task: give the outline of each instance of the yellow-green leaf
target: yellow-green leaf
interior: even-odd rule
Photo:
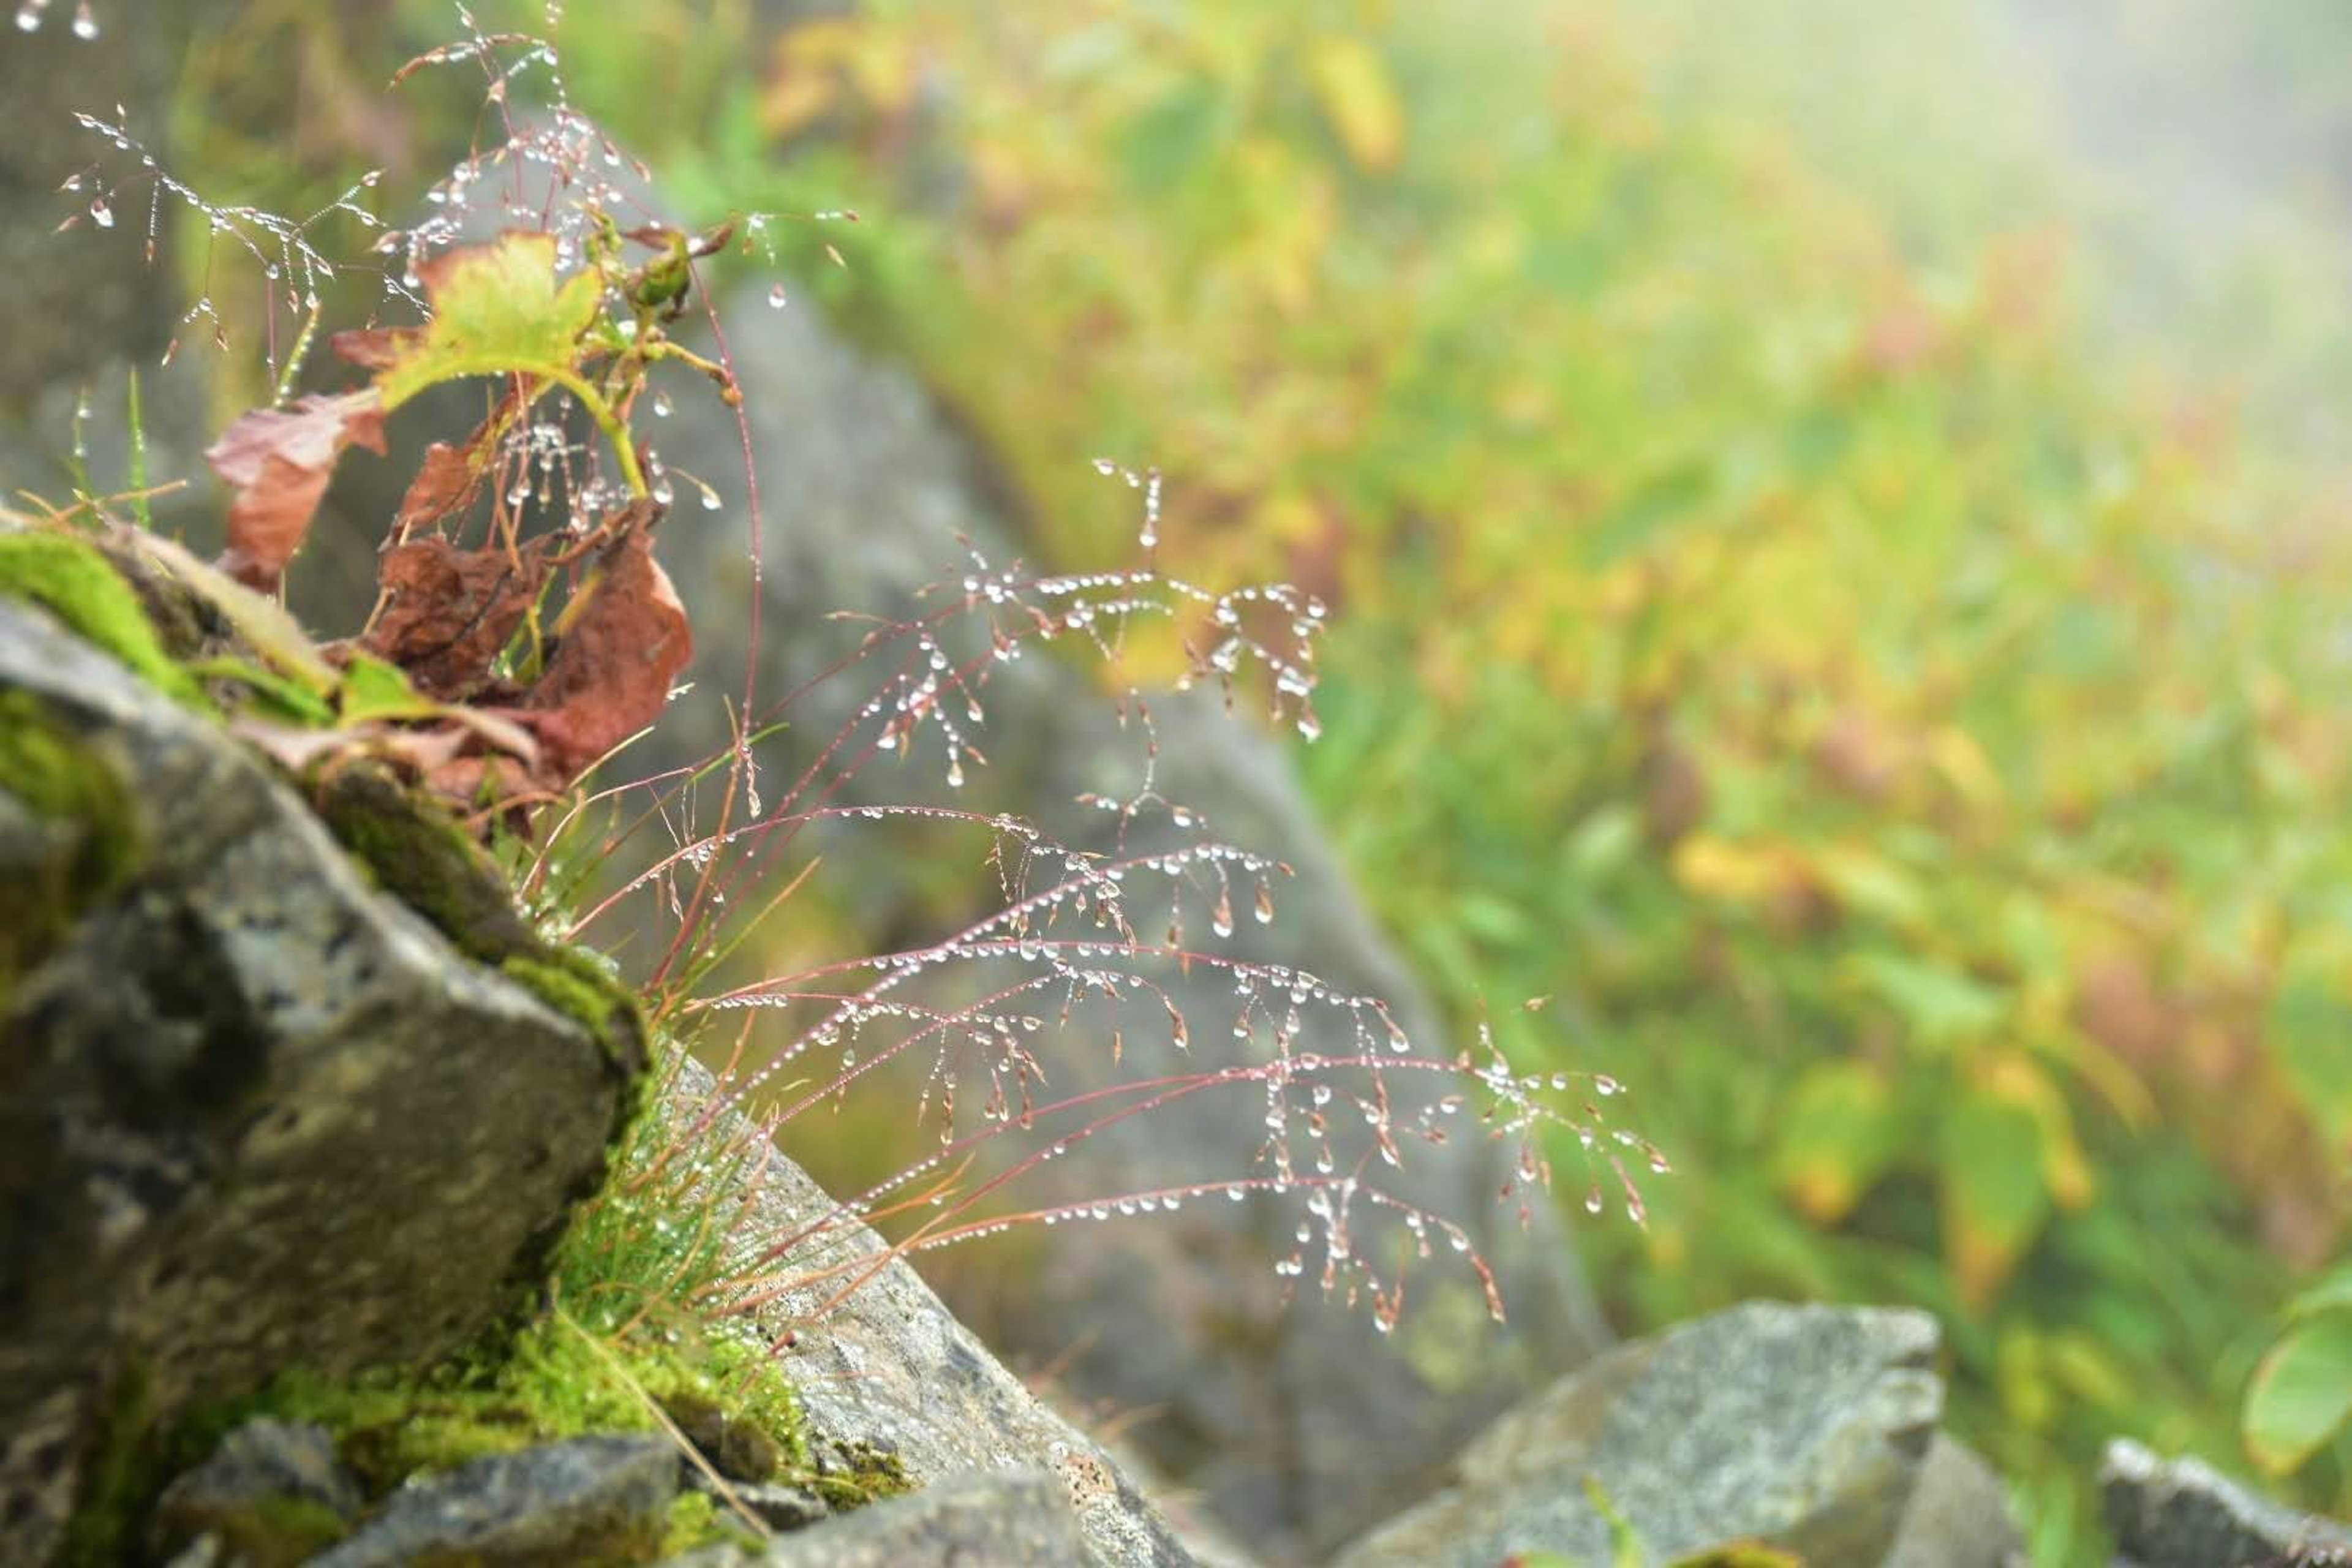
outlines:
[[[2274,1475],[2294,1471],[2342,1428],[2352,1413],[2352,1313],[2333,1311],[2295,1326],[2263,1356],[2248,1387],[2243,1414],[2245,1445],[2255,1462]]]
[[[1810,1219],[1824,1226],[1839,1222],[1878,1178],[1904,1144],[1905,1130],[1885,1074],[1864,1063],[1833,1060],[1811,1066],[1801,1074],[1783,1111],[1777,1117],[1778,1141],[1771,1163],[1773,1183]]]
[[[1999,1290],[2048,1218],[2052,1197],[2043,1176],[2042,1131],[2030,1110],[1996,1095],[1972,1089],[1959,1099],[1946,1121],[1940,1174],[1943,1220],[1949,1264],[1963,1300],[1980,1308]]]
[[[418,270],[435,315],[422,331],[402,333],[382,347],[383,363],[375,381],[384,407],[391,410],[431,385],[451,379],[517,372],[543,374],[551,367],[570,368],[581,336],[598,313],[601,283],[592,271],[558,283],[555,239],[551,234],[508,232],[488,245],[454,249],[421,264]]]
[[[1309,73],[1318,102],[1352,162],[1368,172],[1383,173],[1394,167],[1402,152],[1404,130],[1403,109],[1387,69],[1378,52],[1365,39],[1350,35],[1328,35],[1316,41],[1309,55]]]
[[[345,673],[340,697],[342,718],[347,724],[373,720],[430,718],[440,711],[439,705],[415,692],[404,673],[394,665],[362,652],[355,652]]]

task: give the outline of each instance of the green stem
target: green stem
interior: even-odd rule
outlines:
[[[649,492],[625,428],[605,400],[585,378],[565,367],[542,365],[529,367],[528,373],[541,374],[575,395],[614,448],[622,477],[633,497],[642,499]]]

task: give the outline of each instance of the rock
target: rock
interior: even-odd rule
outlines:
[[[0,1447],[0,1561],[37,1563],[49,1550],[88,1465],[182,1411],[243,1394],[289,1366],[333,1378],[374,1363],[415,1363],[458,1347],[523,1300],[572,1202],[594,1187],[628,1094],[631,1056],[493,970],[464,958],[421,917],[377,889],[293,793],[215,723],[171,700],[39,611],[0,594],[0,726],[21,766],[33,742],[69,764],[62,808],[39,781],[0,789],[21,808],[74,828],[73,919],[0,902],[0,924],[32,938],[0,944],[0,1403],[12,1417]]]
[[[1878,1568],[1894,1546],[1942,1406],[1942,1384],[1930,1367],[1939,1342],[1934,1320],[1918,1311],[1749,1303],[1612,1352],[1506,1415],[1453,1462],[1453,1485],[1339,1554],[1341,1568],[1490,1566],[1515,1552],[1548,1551],[1584,1563],[1611,1561],[1609,1527],[1582,1484],[1589,1476],[1637,1532],[1654,1562],[1748,1538],[1797,1553],[1811,1568]]]
[[[1074,1515],[1090,1561],[1143,1568],[1178,1568],[1193,1561],[1164,1518],[1112,1458],[1045,1406],[970,1332],[906,1262],[890,1258],[820,1321],[807,1317],[830,1287],[793,1290],[758,1310],[761,1328],[772,1337],[793,1328],[798,1339],[786,1362],[803,1407],[807,1434],[820,1461],[879,1453],[889,1455],[914,1483],[926,1489],[972,1471],[1040,1471],[1057,1479],[1061,1506]],[[733,1237],[740,1256],[751,1257],[774,1237],[793,1236],[835,1212],[835,1204],[787,1158],[769,1159]],[[862,1226],[851,1225],[793,1256],[808,1267],[880,1252],[882,1242]],[[696,1115],[715,1088],[709,1073],[689,1059],[681,1063],[664,1109],[674,1120]],[[721,1147],[761,1134],[730,1110],[714,1131]],[[842,1523],[820,1526],[815,1536],[830,1540]]]
[[[2105,1521],[2119,1553],[2118,1563],[2133,1568],[2210,1568],[2271,1562],[2292,1563],[2330,1552],[2352,1553],[2352,1527],[2327,1518],[2299,1513],[2257,1495],[2199,1460],[2187,1458],[2167,1460],[2136,1442],[2118,1440],[2108,1444],[2101,1471]]]
[[[340,1463],[331,1434],[316,1426],[256,1418],[232,1431],[210,1458],[173,1482],[157,1503],[154,1532],[161,1547],[170,1552],[209,1535],[217,1557],[257,1563],[298,1563],[345,1534],[365,1501],[356,1480]]]
[[[1957,1439],[1938,1432],[1920,1467],[1895,1544],[1882,1568],[2023,1568],[2027,1561],[2023,1535],[2011,1514],[2002,1480],[1979,1455]]]
[[[312,1568],[392,1568],[409,1563],[460,1561],[491,1567],[510,1563],[557,1564],[590,1561],[629,1542],[657,1542],[677,1489],[678,1455],[674,1444],[661,1436],[592,1436],[490,1457],[413,1481],[398,1490],[351,1537],[311,1560]]]
[[[967,1563],[992,1568],[1063,1568],[1085,1560],[1086,1545],[1059,1482],[1041,1469],[973,1471],[947,1478],[921,1491],[873,1505],[814,1529],[779,1538],[749,1561],[771,1568],[960,1568]],[[730,1560],[714,1553],[714,1564]]]
[[[782,1483],[730,1481],[728,1491],[734,1500],[776,1531],[788,1531],[802,1529],[831,1516],[833,1510],[824,1499],[806,1488]],[[690,1466],[683,1474],[687,1484],[695,1489],[713,1491],[708,1478]]]
[[[1496,1271],[1511,1322],[1491,1327],[1474,1278],[1434,1263],[1415,1275],[1415,1304],[1391,1338],[1376,1333],[1369,1314],[1309,1299],[1292,1304],[1272,1265],[1291,1250],[1297,1200],[1188,1205],[1181,1215],[1122,1226],[1111,1240],[1075,1226],[1032,1236],[1045,1260],[1013,1285],[947,1281],[952,1301],[1006,1354],[1055,1364],[1076,1398],[1155,1413],[1129,1438],[1171,1479],[1198,1491],[1239,1536],[1277,1554],[1323,1552],[1435,1478],[1434,1463],[1527,1389],[1580,1363],[1610,1340],[1553,1206],[1538,1202],[1528,1232],[1496,1199],[1514,1152],[1478,1137],[1458,1137],[1443,1148],[1410,1144],[1405,1170],[1378,1174],[1397,1195],[1463,1224]],[[762,285],[722,303],[767,502],[761,688],[772,700],[853,648],[866,627],[828,621],[831,610],[909,615],[918,587],[964,575],[959,532],[998,565],[1020,556],[1013,499],[907,373],[866,359],[805,309],[770,310]],[[1309,972],[1349,992],[1384,995],[1412,1038],[1450,1059],[1429,1002],[1365,910],[1297,788],[1280,740],[1205,692],[1153,695],[1160,790],[1200,812],[1220,838],[1281,857],[1297,871],[1275,890],[1279,918],[1213,943],[1204,901],[1187,914],[1195,942]],[[1036,653],[992,670],[981,742],[991,760],[960,793],[943,785],[934,735],[917,764],[867,768],[830,804],[920,800],[1016,813],[1078,848],[1107,848],[1111,815],[1073,802],[1081,791],[1131,792],[1142,773],[1144,742],[1083,666]],[[1265,1134],[1258,1096],[1205,1094],[1135,1119],[1023,1179],[1020,1194],[1036,1205],[1251,1174]],[[748,595],[742,531],[681,516],[663,534],[664,560],[698,612],[697,696],[674,706],[656,741],[675,763],[725,745],[720,695],[741,691],[746,635],[722,610]],[[883,826],[854,823],[805,839],[824,850],[826,879],[875,928],[908,941],[936,874]],[[1146,1049],[1168,1050],[1169,1023],[1147,996],[1125,1019],[1125,1065],[1113,1064],[1107,1021],[1040,1049],[1053,1089],[1064,1094],[1136,1078]],[[793,728],[759,752],[771,804],[872,689],[864,672],[822,682],[787,713]],[[1189,1017],[1197,1058],[1230,1040],[1236,1005],[1230,974],[1171,967],[1152,973]],[[662,444],[674,466],[713,479],[741,468],[732,416],[698,416],[683,403]],[[1391,1079],[1398,1120],[1460,1087],[1454,1079],[1401,1073]],[[1136,923],[1153,937],[1168,921],[1163,886]],[[1345,1023],[1318,1014],[1310,1040],[1348,1040]],[[1106,507],[1131,505],[1132,496],[1106,488]],[[925,922],[950,930],[965,910]]]

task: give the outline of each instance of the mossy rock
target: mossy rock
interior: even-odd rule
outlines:
[[[142,857],[137,814],[121,763],[85,737],[56,709],[29,693],[0,690],[0,801],[13,801],[13,824],[0,815],[0,874],[12,890],[0,906],[0,1012],[16,980],[42,961],[84,913],[130,878]]]
[[[0,533],[0,594],[39,605],[86,640],[120,660],[150,684],[186,706],[204,711],[211,708],[197,681],[167,650],[144,601],[96,543],[59,530],[42,528]]]

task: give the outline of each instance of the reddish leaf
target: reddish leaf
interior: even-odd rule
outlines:
[[[427,447],[417,472],[404,495],[394,523],[394,537],[403,541],[420,529],[430,528],[468,506],[479,489],[485,475],[475,468],[470,450],[436,441]]]
[[[333,351],[347,362],[361,368],[375,371],[387,369],[404,350],[407,342],[419,334],[421,328],[371,328],[347,330],[333,333],[329,341]]]
[[[229,516],[229,542],[218,563],[232,576],[260,592],[275,591],[286,565],[301,543],[330,480],[336,459],[344,447],[356,441],[381,455],[385,452],[382,409],[374,390],[341,395],[309,395],[286,410],[261,410],[243,416],[205,455],[216,473],[237,490]]]
[[[394,548],[383,556],[380,580],[390,602],[362,642],[367,650],[402,668],[419,691],[443,700],[459,700],[478,692],[489,680],[491,663],[510,639],[540,592],[548,570],[542,541],[530,541],[512,555],[499,547],[463,552],[437,535],[426,535]]]
[[[655,510],[642,501],[614,521],[617,537],[598,563],[600,574],[565,613],[572,623],[560,639],[544,674],[518,716],[539,736],[550,771],[566,781],[576,776],[607,752],[660,716],[675,679],[691,658],[692,640],[684,610],[666,574],[653,559],[647,527]]]

